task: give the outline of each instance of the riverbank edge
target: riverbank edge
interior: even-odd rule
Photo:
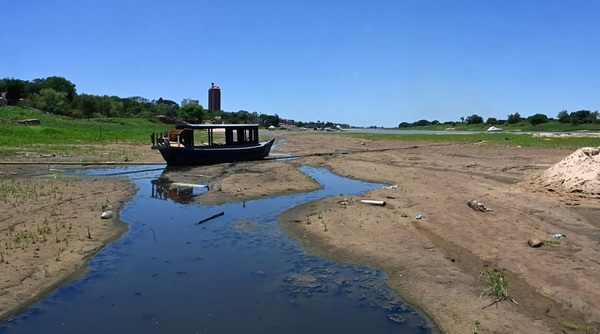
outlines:
[[[433,316],[424,309],[425,305],[411,298],[397,289],[398,285],[393,283],[390,268],[384,268],[375,261],[370,261],[360,258],[347,249],[342,249],[334,246],[328,241],[306,232],[303,228],[293,222],[302,220],[304,215],[299,212],[303,212],[302,206],[309,206],[312,204],[325,201],[329,198],[325,198],[306,203],[300,205],[289,209],[279,214],[278,219],[279,225],[287,236],[299,243],[306,252],[313,255],[339,263],[370,267],[385,273],[386,279],[386,286],[394,292],[401,300],[418,313],[423,316],[427,326],[435,331],[435,333],[444,333],[443,329]]]
[[[79,262],[74,270],[65,269],[62,275],[56,276],[50,283],[40,285],[38,290],[34,291],[31,295],[12,307],[0,311],[0,323],[10,321],[16,315],[26,310],[46,297],[61,287],[70,283],[75,280],[84,276],[90,270],[89,260],[108,245],[122,237],[129,229],[129,223],[122,220],[119,213],[122,208],[131,200],[138,190],[130,179],[122,177],[110,177],[122,179],[127,182],[124,193],[117,197],[117,201],[112,206],[112,210],[117,213],[115,217],[111,218],[114,228],[110,229],[111,233],[101,236],[100,245],[94,251],[88,254]],[[93,168],[106,165],[87,165],[83,166],[74,164],[67,164],[72,167],[67,169]],[[8,164],[17,166],[26,165],[32,165],[27,163],[13,164]],[[39,171],[34,174],[39,176],[49,172],[40,173]],[[32,164],[35,166],[44,166],[48,164]],[[85,175],[81,178],[92,178]],[[111,164],[111,166],[118,167],[119,165]]]

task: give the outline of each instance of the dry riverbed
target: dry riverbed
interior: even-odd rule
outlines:
[[[301,205],[282,214],[280,221],[285,230],[312,252],[341,261],[373,266],[388,273],[388,285],[409,302],[427,313],[443,333],[555,333],[578,327],[594,333],[600,329],[600,310],[596,305],[600,297],[600,213],[599,198],[586,188],[581,191],[563,191],[557,183],[542,174],[574,152],[565,150],[520,148],[515,146],[492,147],[486,143],[463,144],[364,140],[336,135],[303,135],[283,134],[274,151],[302,156],[298,159],[240,163],[190,169],[183,173],[168,170],[162,175],[174,182],[207,183],[212,189],[197,199],[205,203],[240,201],[277,194],[307,191],[319,186],[295,168],[302,165],[323,166],[343,176],[384,183],[390,186],[359,196],[338,196]],[[11,200],[0,200],[0,226],[3,258],[0,303],[0,316],[7,316],[81,271],[88,257],[104,244],[121,233],[123,224],[116,218],[101,221],[102,206],[110,204],[115,211],[133,190],[125,179],[65,179],[51,175],[35,176],[41,170],[48,175],[48,165],[36,166],[1,165],[2,187],[18,187]],[[480,273],[486,270],[503,275],[509,280],[508,297],[493,304],[496,298],[483,294],[488,285]],[[477,199],[493,211],[479,212],[467,206],[467,200]],[[361,198],[386,201],[385,207],[360,203]],[[547,242],[540,248],[528,247],[530,237]],[[144,162],[160,161],[158,154],[147,154]],[[567,238],[555,239],[552,234],[565,234]],[[565,168],[557,172],[577,173]]]

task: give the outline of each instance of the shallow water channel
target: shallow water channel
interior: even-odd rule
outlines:
[[[322,189],[312,192],[211,206],[198,205],[192,199],[204,190],[195,188],[180,192],[175,196],[159,191],[164,184],[157,182],[162,171],[146,166],[101,169],[84,172],[95,175],[126,174],[134,181],[139,190],[133,198],[120,212],[121,219],[129,223],[129,230],[120,239],[104,248],[89,261],[90,269],[86,275],[60,288],[35,305],[0,325],[0,333],[194,333],[201,332],[224,333],[434,333],[426,319],[403,301],[385,285],[385,274],[372,268],[338,263],[307,254],[303,248],[284,234],[277,223],[277,215],[283,211],[305,202],[339,194],[356,195],[384,185],[343,178],[323,169],[302,166],[301,171],[312,177],[322,185]],[[199,225],[196,222],[221,212],[225,214]]]

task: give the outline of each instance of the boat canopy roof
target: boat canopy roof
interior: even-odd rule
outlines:
[[[259,125],[257,124],[192,124],[186,123],[188,124],[182,124],[176,125],[176,129],[258,129]]]

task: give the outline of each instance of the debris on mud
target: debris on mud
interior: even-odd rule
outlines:
[[[470,200],[467,202],[467,206],[477,211],[484,212],[489,212],[493,211],[492,209],[488,208],[482,203],[474,199],[475,200]]]

